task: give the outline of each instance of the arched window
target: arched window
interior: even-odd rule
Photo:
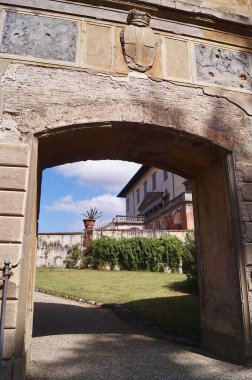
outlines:
[[[183,227],[183,221],[182,212],[179,210],[177,210],[174,215],[173,220],[173,228],[177,230],[181,230]]]

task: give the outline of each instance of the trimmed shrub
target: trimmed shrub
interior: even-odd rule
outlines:
[[[163,261],[167,263],[168,267],[174,272],[179,270],[180,263],[183,256],[184,248],[182,241],[180,240],[175,236],[169,236],[168,234],[168,236],[161,239],[164,249],[164,253],[166,257],[164,257]]]
[[[105,269],[108,265],[110,269],[114,269],[115,265],[118,265],[118,257],[117,259],[118,253],[117,242],[115,239],[104,236],[100,238],[92,241],[91,241],[89,246],[85,253],[86,259],[90,265],[94,269]]]
[[[176,237],[167,235],[159,239],[141,238],[125,238],[118,240],[113,238],[105,237],[92,241],[86,252],[87,257],[90,264],[93,269],[103,269],[106,267],[113,269],[117,266],[125,270],[139,270],[164,271],[168,266],[172,272],[178,271],[183,253],[183,243]]]

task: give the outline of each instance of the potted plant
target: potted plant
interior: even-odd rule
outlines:
[[[83,219],[85,229],[90,230],[92,230],[97,219],[102,216],[102,212],[99,212],[96,207],[90,207],[90,209],[85,213],[87,214],[80,214],[83,215],[87,218]]]

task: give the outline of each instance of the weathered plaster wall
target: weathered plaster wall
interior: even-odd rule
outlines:
[[[38,246],[36,267],[42,267],[65,268],[64,260],[66,259],[67,251],[72,245],[79,244],[82,248],[83,244],[83,233],[66,233],[62,234],[58,233],[59,234],[38,234]],[[92,239],[97,239],[104,236],[112,237],[116,239],[138,237],[159,238],[163,235],[167,234],[167,231],[143,230],[134,230],[112,229],[106,230],[94,230],[92,235]],[[177,236],[180,240],[184,241],[186,231],[171,231],[168,233],[172,236]]]
[[[172,83],[165,81],[155,81],[150,79],[131,76],[120,78],[104,75],[96,75],[88,72],[58,68],[52,68],[10,63],[1,80],[2,92],[4,97],[2,126],[3,132],[1,136],[2,141],[20,142],[25,141],[30,133],[40,133],[52,130],[63,126],[95,121],[96,122],[116,121],[118,122],[129,121],[162,126],[167,126],[200,136],[233,151],[242,158],[249,158],[251,153],[251,118],[241,109],[227,99],[204,95],[204,91],[200,88]],[[237,119],[240,124],[237,129]]]
[[[66,257],[68,249],[74,245],[79,244],[77,245],[83,246],[83,233],[62,234],[38,234],[38,245],[36,265],[38,267],[53,267],[64,268],[65,266],[64,261]]]

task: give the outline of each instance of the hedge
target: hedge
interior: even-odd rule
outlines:
[[[188,279],[197,282],[197,269],[196,248],[193,232],[188,232],[184,243],[175,236],[165,235],[159,239],[142,237],[142,238],[117,239],[104,236],[96,240],[91,241],[89,248],[85,251],[77,244],[69,248],[65,262],[66,268],[81,268],[104,269],[141,270],[145,270],[162,272],[168,268],[173,272],[178,271],[182,261],[182,266],[183,272],[187,274]]]
[[[93,269],[102,269],[106,267],[110,269],[114,269],[117,267],[124,270],[140,270],[163,271],[168,267],[174,272],[179,270],[179,268],[183,254],[183,244],[176,236],[165,236],[159,239],[141,238],[125,238],[118,240],[104,236],[99,239],[92,241],[86,253],[86,260]]]

